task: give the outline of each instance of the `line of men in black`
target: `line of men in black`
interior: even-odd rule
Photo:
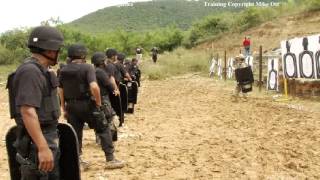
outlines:
[[[112,141],[117,139],[116,132],[116,127],[114,124],[116,114],[119,118],[119,126],[121,127],[124,122],[124,116],[123,111],[115,112],[115,108],[112,103],[112,98],[119,98],[120,94],[119,87],[120,83],[127,81],[132,81],[132,78],[128,72],[134,72],[137,67],[135,64],[136,60],[133,60],[133,65],[127,66],[125,69],[124,63],[125,55],[116,51],[115,49],[109,49],[105,52],[107,53],[99,52],[94,53],[91,60],[94,67],[86,63],[87,50],[86,47],[80,44],[74,44],[69,47],[68,52],[69,63],[59,71],[59,93],[62,109],[67,120],[74,128],[78,136],[80,152],[81,153],[84,122],[88,123],[89,127],[94,129],[101,146],[105,154],[107,163],[107,169],[120,168],[124,167],[125,163],[116,159],[114,156],[114,147]],[[106,122],[101,122],[92,118],[98,118],[101,116],[105,116]]]
[[[112,130],[115,113],[110,102],[109,98],[119,95],[119,90],[117,85],[126,77],[130,80],[136,77],[128,75],[119,61],[124,59],[124,55],[119,55],[114,49],[110,49],[105,53],[95,53],[92,57],[92,61],[95,67],[86,63],[87,49],[82,45],[76,44],[69,46],[68,53],[69,63],[58,72],[59,78],[50,70],[50,66],[55,66],[58,62],[58,58],[64,42],[64,38],[61,32],[56,28],[47,26],[40,26],[33,29],[30,34],[27,45],[32,55],[25,59],[23,64],[18,67],[17,70],[9,75],[7,86],[9,94],[10,115],[15,121],[17,125],[17,136],[14,143],[10,144],[22,158],[24,162],[14,162],[20,164],[19,171],[20,169],[21,179],[28,180],[46,179],[59,180],[61,176],[60,164],[61,152],[59,147],[58,120],[61,114],[60,109],[61,108],[67,120],[74,128],[78,137],[81,152],[82,138],[82,133],[84,122],[87,122],[95,131],[101,140],[101,147],[105,153],[107,164],[107,168],[119,168],[124,167],[125,163],[114,158],[114,151]],[[126,68],[137,70],[136,62],[131,66]],[[36,167],[30,166],[29,161],[33,163]],[[60,106],[59,103],[58,93],[60,97]]]

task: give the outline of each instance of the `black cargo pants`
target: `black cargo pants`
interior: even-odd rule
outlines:
[[[72,125],[72,126],[76,132],[78,138],[79,144],[79,149],[80,155],[82,152],[82,143],[83,131],[84,123],[86,122],[89,124],[90,128],[94,129],[96,131],[96,127],[92,126],[90,122],[94,121],[93,120],[92,111],[93,111],[91,103],[89,100],[69,100],[71,101],[67,101],[66,109],[67,113],[68,113],[67,118],[68,123]],[[101,140],[101,145],[102,149],[105,153],[106,157],[106,160],[111,160],[115,157],[113,156],[114,148],[112,141],[112,138],[109,126],[107,126],[103,132],[98,133],[96,132],[96,133],[99,137]]]

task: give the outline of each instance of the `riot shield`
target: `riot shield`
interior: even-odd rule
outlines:
[[[128,107],[128,90],[125,84],[120,83],[119,85],[119,89],[121,98],[122,111],[125,112],[127,111]]]
[[[112,108],[113,108],[116,113],[116,114],[120,119],[119,118],[120,124],[120,125],[124,123],[124,115],[122,109],[121,101],[121,97],[120,96],[116,96],[112,94],[110,96],[110,100]]]
[[[141,84],[140,83],[141,73],[140,69],[137,69],[136,74],[135,72],[136,80],[137,81],[139,88]]]
[[[252,91],[252,84],[254,81],[254,77],[250,66],[248,66],[248,67],[236,69],[235,72],[235,76],[237,81],[241,87],[242,92],[245,93]]]
[[[61,155],[59,164],[60,166],[60,179],[67,180],[80,180],[81,178],[80,170],[79,157],[79,151],[77,135],[71,125],[62,123],[59,123],[58,126],[59,138]]]
[[[58,127],[59,135],[59,139],[60,145],[59,143],[61,153],[59,165],[60,165],[60,180],[80,180],[81,178],[80,174],[79,157],[79,153],[78,142],[76,134],[71,126],[67,124],[59,124]],[[15,127],[10,128],[6,136],[6,145],[8,156],[9,165],[11,180],[20,180],[21,178],[20,165],[17,161],[17,153],[16,149],[13,144],[16,140],[17,136],[17,126],[13,126]],[[23,160],[28,161],[27,159],[23,159],[23,157],[19,156]]]
[[[138,83],[135,81],[131,81],[133,82],[127,82],[128,94],[128,108],[127,113],[133,113],[134,111],[134,106],[137,102],[138,88]]]
[[[6,140],[6,146],[7,150],[9,167],[11,180],[20,180],[21,178],[20,165],[16,160],[16,153],[17,153],[16,149],[13,145],[16,140],[17,136],[16,131],[17,133],[17,126],[15,126],[10,128],[6,135],[5,142]]]

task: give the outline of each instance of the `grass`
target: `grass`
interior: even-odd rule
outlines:
[[[7,76],[12,72],[14,72],[17,66],[18,65],[3,65],[1,66],[0,67],[0,86],[6,86]]]
[[[144,77],[151,80],[161,80],[173,76],[185,74],[194,72],[208,75],[207,74],[208,72],[210,56],[208,52],[201,50],[187,50],[182,48],[178,48],[178,49],[172,52],[167,52],[160,54],[158,60],[156,64],[153,63],[150,56],[144,56],[144,60],[141,64],[141,69]],[[6,83],[7,76],[16,69],[18,65],[2,65],[0,68],[0,85],[5,85]]]
[[[141,69],[144,76],[145,77],[151,80],[158,80],[167,78],[173,76],[185,74],[195,72],[199,73],[203,73],[203,74],[208,72],[210,55],[206,51],[200,50],[188,50],[180,48],[172,52],[166,52],[160,55],[156,64],[150,61],[152,60],[144,61],[141,65]],[[149,57],[144,59],[150,59]]]

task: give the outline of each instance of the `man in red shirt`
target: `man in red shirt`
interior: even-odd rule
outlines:
[[[251,45],[250,39],[247,35],[243,41],[243,44],[245,52],[245,56],[249,56],[250,54],[250,43]]]

